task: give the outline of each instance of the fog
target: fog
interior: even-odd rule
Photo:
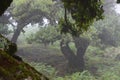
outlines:
[[[112,2],[106,1],[103,6],[104,10],[104,18],[94,22],[93,24],[89,26],[89,29],[78,36],[74,36],[70,34],[72,33],[61,34],[61,27],[60,20],[62,23],[62,19],[64,16],[64,8],[58,5],[62,5],[59,1],[55,3],[56,2],[48,2],[42,1],[46,4],[41,4],[42,0],[41,1],[41,3],[36,3],[33,1],[34,4],[27,2],[29,3],[23,4],[24,3],[19,4],[14,2],[12,7],[11,5],[6,12],[10,13],[8,14],[6,13],[0,17],[0,21],[3,20],[3,22],[0,22],[0,34],[1,34],[7,37],[8,39],[17,44],[18,49],[16,53],[15,54],[20,57],[22,58],[22,60],[29,64],[33,67],[39,72],[41,72],[51,78],[51,77],[57,79],[55,80],[59,80],[59,77],[63,78],[60,80],[79,80],[79,74],[83,73],[83,76],[92,77],[91,79],[96,78],[93,80],[109,80],[110,77],[111,79],[112,80],[118,80],[120,79],[119,75],[120,67],[120,35],[120,4],[115,3],[114,1]],[[75,22],[74,21],[71,16],[69,12],[68,17],[71,22]],[[27,6],[27,10],[26,7],[27,4],[30,4],[30,10]],[[75,77],[75,79],[69,79],[69,77]],[[24,6],[22,7],[24,8],[19,8],[20,5]],[[115,75],[115,78],[111,77]]]

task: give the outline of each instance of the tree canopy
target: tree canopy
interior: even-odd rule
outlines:
[[[57,0],[56,3],[62,2],[60,6],[60,7],[64,7],[65,9],[65,14],[63,19],[62,19],[63,21],[60,20],[61,26],[61,32],[67,32],[72,34],[73,35],[78,35],[82,33],[82,32],[87,30],[92,23],[96,20],[102,19],[103,15],[102,16],[103,11],[102,4],[101,0],[88,0],[90,1],[84,0]],[[19,35],[22,30],[24,26],[28,25],[30,23],[41,23],[41,22],[45,16],[50,22],[50,24],[54,24],[58,18],[56,13],[59,11],[59,8],[55,9],[55,7],[56,7],[60,5],[56,5],[53,0],[33,0],[13,0],[13,3],[9,9],[10,12],[13,18],[17,22],[19,29],[20,30],[16,29],[16,32],[20,33],[17,35]],[[68,15],[71,15],[72,21],[69,19]],[[16,41],[15,38],[13,36],[13,41],[17,42]],[[62,4],[63,2],[63,6]],[[54,6],[54,9],[53,7]]]
[[[43,24],[43,19],[44,17],[48,19],[50,23],[50,24],[55,25],[57,20],[58,21],[59,21],[62,34],[63,33],[69,33],[73,35],[73,36],[77,36],[84,32],[85,31],[89,29],[90,25],[92,25],[94,21],[99,20],[103,18],[103,4],[102,2],[103,0],[69,0],[35,0],[13,0],[13,2],[9,9],[8,10],[13,18],[17,23],[17,28],[14,33],[15,34],[18,32],[18,35],[15,35],[13,36],[12,41],[16,43],[17,37],[14,36],[19,36],[21,31],[23,31],[23,28],[27,25],[31,23],[31,24],[40,23],[38,24]],[[57,13],[59,13],[63,13],[61,14],[65,16],[63,17],[60,16],[62,15]],[[65,9],[64,13],[63,10],[63,9]],[[14,26],[13,23],[12,25]]]
[[[71,23],[67,17],[66,17],[67,15],[64,17],[66,18],[65,21],[63,21],[64,23],[65,24],[70,26],[66,26],[62,25],[65,27],[61,27],[67,30],[65,31],[64,29],[64,32],[69,32],[73,35],[78,35],[82,33],[83,31],[87,30],[92,23],[96,20],[102,19],[103,17],[103,8],[101,0],[62,0],[62,1],[64,4],[64,6],[71,15],[72,19],[76,21],[75,22],[71,24],[69,23]]]

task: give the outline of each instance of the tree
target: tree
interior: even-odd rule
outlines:
[[[13,21],[12,24],[11,22],[12,26],[16,27],[16,29],[13,36],[11,41],[16,43],[16,42],[18,38],[18,37],[23,30],[23,28],[29,24],[37,24],[35,23],[44,24],[42,23],[43,21],[44,16],[46,18],[50,21],[51,24],[54,24],[55,22],[54,16],[53,18],[52,15],[55,15],[53,14],[57,12],[53,12],[52,7],[53,9],[53,6],[54,2],[53,4],[52,0],[47,1],[47,0],[42,1],[42,0],[41,1],[37,0],[36,1],[30,0],[32,1],[28,0],[20,0],[22,1],[18,0],[16,0],[18,1],[14,0],[12,5],[11,6],[8,10],[8,11],[10,14],[10,16],[11,14],[13,19],[17,24],[18,25],[13,25]]]
[[[120,30],[119,25],[120,25],[119,22],[119,15],[115,14],[117,13],[112,14],[114,13],[107,15],[106,15],[104,19],[96,22],[95,21],[94,25],[97,30],[98,38],[99,38],[101,43],[108,46],[108,45],[111,46],[118,46],[119,44],[120,37],[119,39],[120,36],[119,33],[120,35],[119,30]]]
[[[66,0],[62,0],[63,4],[64,2],[65,11],[65,15],[64,19],[66,19],[62,22],[64,22],[62,26],[62,29],[63,27],[62,32],[66,32],[72,33],[70,34],[77,36],[75,35],[80,35],[83,31],[87,30],[92,23],[96,20],[102,19],[103,17],[103,10],[101,0],[93,0],[95,1],[91,0],[88,1],[84,0],[72,0],[70,1]],[[70,20],[68,19],[67,19],[67,12],[68,12],[70,13],[73,20],[75,20],[74,24],[73,22],[68,21]],[[65,29],[67,30],[65,30],[63,31],[64,28]],[[72,25],[70,24],[72,23]]]
[[[120,0],[117,0],[117,3],[120,3]]]
[[[87,49],[91,41],[90,39],[91,37],[95,32],[96,31],[89,30],[89,35],[86,35],[87,33],[82,34],[80,37],[74,37],[70,35],[72,34],[62,34],[61,36],[60,31],[61,30],[55,29],[58,27],[51,26],[47,26],[45,27],[41,27],[39,31],[34,34],[32,34],[32,38],[30,37],[28,41],[30,40],[32,42],[34,41],[38,43],[42,43],[46,45],[45,46],[56,41],[60,41],[60,49],[62,53],[68,62],[68,71],[72,72],[79,71],[83,71],[85,68],[84,56]],[[70,48],[70,44],[72,43],[76,46],[74,46],[76,50],[77,51],[72,51],[74,50]],[[74,71],[69,71],[72,70]]]
[[[54,8],[52,7],[57,7],[55,3],[55,6],[53,2],[51,1],[53,0],[49,0],[49,2],[45,0],[43,1],[37,1],[39,0],[34,1],[30,0],[31,1],[27,0],[23,1],[23,0],[20,1],[16,0],[18,1],[13,1],[13,5],[10,7],[12,7],[10,12],[13,16],[13,17],[18,24],[17,27],[16,31],[14,33],[12,40],[14,42],[16,42],[18,37],[19,36],[21,31],[22,31],[24,27],[30,23],[40,23],[38,22],[42,21],[43,17],[45,17],[50,20],[50,23],[53,24],[55,23],[56,19],[59,19],[56,17],[50,17],[56,15],[56,12],[54,12],[60,8]],[[75,21],[74,26],[70,26],[72,27],[71,30],[72,31],[74,32],[73,35],[76,31],[78,34],[78,32],[80,33],[85,30],[87,30],[87,28],[94,20],[95,19],[102,18],[102,13],[103,11],[101,5],[101,1],[94,2],[90,1],[86,2],[88,1],[74,1],[74,0],[70,2],[63,0],[61,1],[63,2],[65,7],[72,16],[72,17]],[[87,9],[88,7],[88,11],[86,13],[85,8]],[[83,5],[83,3],[89,6],[87,6],[87,7]],[[80,23],[79,24],[79,20],[81,20],[82,23]],[[81,17],[79,16],[83,16],[86,15],[86,17]],[[91,9],[92,11],[94,13],[91,13]],[[90,5],[93,4],[93,6]],[[81,3],[81,7],[80,5]],[[42,5],[43,4],[45,5]],[[88,13],[90,14],[87,14]],[[90,23],[87,23],[88,22]],[[70,27],[69,28],[70,30]]]
[[[6,25],[0,24],[0,34],[6,35],[10,33],[12,31],[8,30],[8,26]]]
[[[87,48],[88,47],[90,42],[89,41],[88,39],[80,37],[75,38],[77,37],[74,38],[74,43],[77,50],[76,54],[73,52],[69,46],[69,42],[65,42],[64,40],[61,40],[60,45],[61,50],[64,55],[68,61],[68,68],[72,69],[74,71],[83,71],[85,69],[85,65],[84,58],[85,52]]]
[[[45,47],[50,44],[52,44],[58,40],[62,39],[61,38],[60,32],[58,31],[56,27],[48,25],[49,26],[41,27],[39,28],[39,32],[38,30],[35,34],[32,34],[28,39],[27,37],[27,41],[31,43],[32,40],[33,42],[33,40],[37,43],[42,43],[46,46]]]
[[[72,68],[73,71],[71,72],[77,71],[81,71],[85,70],[85,64],[84,57],[87,49],[90,44],[94,39],[95,36],[94,36],[96,33],[96,28],[95,30],[94,26],[90,26],[92,27],[86,32],[85,32],[78,37],[74,36],[70,34],[64,35],[67,37],[62,38],[61,42],[60,43],[60,47],[63,54],[66,58],[68,61],[68,69],[71,70]],[[74,46],[76,50],[77,51],[73,51],[70,47],[71,42],[76,46]],[[89,35],[88,33],[89,31]]]
[[[8,23],[8,19],[11,17],[4,14],[5,10],[9,7],[12,2],[12,0],[7,1],[9,0],[1,0],[0,5],[1,5],[0,8],[0,34],[4,34],[5,35],[9,33],[11,31],[8,30],[8,26],[6,24]]]
[[[52,24],[56,22],[54,21],[59,18],[57,17],[52,17],[56,15],[55,12],[56,12],[56,8],[52,8],[55,7],[59,6],[58,4],[54,6],[53,2],[50,0],[49,2],[45,0],[45,1],[34,1],[30,0],[32,1],[25,0],[27,1],[20,0],[22,1],[13,1],[13,5],[11,7],[9,11],[11,14],[13,18],[14,18],[18,25],[16,26],[17,28],[14,33],[12,40],[14,42],[16,42],[18,37],[19,36],[21,31],[23,31],[23,28],[30,23],[41,23],[43,18],[44,17],[45,17],[50,20]],[[95,9],[93,6],[89,5],[87,6],[89,7],[85,7],[83,4],[81,8],[80,5],[81,4],[77,4],[81,2],[81,3],[88,4],[86,0],[85,2],[81,0],[82,1],[71,1],[70,3],[66,0],[67,1],[63,0],[61,1],[63,2],[65,7],[68,10],[65,12],[69,12],[72,16],[72,17],[75,21],[75,23],[71,23],[75,26],[71,26],[71,29],[69,25],[69,28],[67,28],[68,24],[64,23],[67,25],[64,29],[63,27],[65,26],[60,27],[62,28],[61,31],[64,32],[70,31],[70,33],[74,35],[75,34],[80,33],[86,29],[87,31],[87,28],[92,22],[89,21],[92,21],[92,15],[95,18],[102,17],[100,16],[102,13],[102,7],[100,7],[101,3],[100,1],[96,2],[92,1],[95,3],[93,4],[90,0],[90,4],[91,4],[95,5],[96,3]],[[80,14],[84,14],[88,16],[85,17],[87,18],[83,18],[79,16],[84,16]],[[89,8],[88,12],[86,13],[85,9],[83,10],[82,8]],[[81,22],[83,23],[79,23],[79,20],[83,21]],[[90,10],[93,10],[93,12],[92,14]],[[89,22],[88,24],[85,22],[87,21]],[[46,5],[41,5],[43,3]],[[87,15],[87,14],[89,11],[90,13]],[[98,16],[96,13],[99,13]],[[79,17],[80,18],[75,18],[75,17]],[[71,30],[66,30],[66,29],[70,29]],[[69,21],[67,18],[66,21],[67,19],[69,23]],[[47,7],[50,6],[50,8]],[[84,27],[82,26],[83,24],[84,26]],[[29,9],[28,7],[29,5]],[[58,7],[57,9],[59,9]],[[76,7],[76,11],[75,9]],[[83,20],[87,20],[85,21]],[[95,11],[96,9],[96,12]],[[67,17],[67,14],[66,15]],[[80,26],[82,27],[79,27]]]
[[[92,23],[96,20],[102,19],[103,17],[102,18],[103,10],[101,0],[87,0],[89,1],[85,0],[62,0],[62,1],[64,5],[65,10],[65,14],[63,20],[62,18],[60,22],[61,28],[61,32],[67,33],[65,32],[67,32],[73,35],[72,36],[72,37],[75,42],[76,46],[79,49],[77,50],[82,50],[77,52],[82,55],[80,56],[79,56],[81,60],[77,60],[80,62],[84,63],[83,60],[83,56],[84,58],[83,54],[85,53],[85,51],[89,44],[89,40],[88,42],[87,40],[82,38],[82,40],[80,36],[85,30],[89,30],[88,29]],[[30,17],[32,15],[30,14],[31,15],[27,16],[27,18],[25,13],[22,17],[18,18],[18,21],[21,21],[17,23],[20,23],[18,24],[23,26],[24,26],[29,23],[25,21],[29,20],[27,21],[32,20],[33,22],[36,21],[36,17],[35,19]],[[67,50],[69,50],[64,53],[63,51],[64,54],[69,53],[71,54],[72,52],[69,47],[68,44],[70,42],[64,42],[64,40],[62,40],[61,45],[61,50],[67,48]],[[79,42],[80,41],[85,41],[87,42],[83,42],[87,46],[82,47],[77,45],[76,43],[80,43],[80,45],[84,45]],[[17,36],[21,33],[20,32],[23,28],[24,27],[20,28],[20,26],[19,26],[18,30],[16,30]],[[22,8],[19,9],[19,6],[17,10],[19,10],[18,12],[21,12],[22,11],[22,13],[23,14],[25,12],[24,9],[27,7],[23,6],[23,10],[22,10],[20,9]],[[71,14],[72,21],[67,17],[69,13],[70,14]],[[26,6],[31,6],[29,1],[28,3],[27,3],[23,1],[23,3],[25,3],[28,5]],[[27,15],[33,12],[28,11],[30,10],[28,8]],[[15,38],[13,36],[13,41],[17,42],[16,41],[17,37]],[[24,21],[26,23],[23,25]],[[82,69],[80,70],[83,70],[83,67],[81,67]],[[39,15],[37,14],[32,14],[35,15]],[[84,66],[82,63],[81,66]],[[35,10],[33,9],[32,9],[33,11]],[[76,36],[77,38],[74,37]],[[19,33],[17,33],[18,31]],[[119,0],[118,1],[119,3]]]
[[[86,50],[89,45],[89,40],[85,38],[80,37],[81,34],[82,36],[83,31],[88,29],[88,28],[93,22],[93,21],[97,20],[102,19],[102,15],[103,11],[101,4],[101,1],[95,1],[97,2],[91,1],[81,1],[83,0],[79,1],[72,1],[62,0],[62,1],[64,4],[65,11],[64,11],[65,13],[63,19],[62,18],[59,22],[61,27],[61,32],[67,33],[65,32],[67,32],[71,34],[77,49],[77,55],[74,54],[71,50],[69,46],[69,42],[64,42],[64,40],[61,41],[61,50],[65,57],[68,59],[70,65],[71,64],[75,65],[75,67],[72,68],[76,68],[77,67],[79,71],[83,71],[84,69],[84,55]],[[73,20],[70,20],[69,14],[71,14],[71,19]],[[73,57],[71,56],[75,56],[74,59],[72,59]],[[81,40],[83,43],[83,44],[80,42]],[[84,45],[86,46],[81,46]],[[92,9],[92,13],[91,11]],[[47,42],[46,40],[45,42]],[[86,6],[87,5],[89,6]]]
[[[100,0],[94,1],[90,0],[92,1],[85,1],[81,0],[77,1],[73,0],[70,1],[66,0],[62,0],[64,4],[65,10],[64,18],[60,20],[61,30],[61,32],[66,33],[68,33],[72,34],[72,37],[76,46],[77,50],[78,50],[76,54],[77,54],[77,58],[74,54],[69,47],[68,42],[61,42],[61,49],[64,55],[65,54],[66,56],[70,56],[69,59],[70,57],[69,61],[70,61],[69,63],[73,65],[75,65],[75,63],[77,63],[76,66],[77,66],[76,69],[78,66],[78,70],[83,71],[84,69],[84,55],[86,50],[89,45],[89,43],[90,43],[88,39],[83,39],[85,38],[80,37],[83,33],[84,31],[89,30],[87,29],[91,27],[90,26],[95,20],[99,20],[103,18],[102,16],[103,12],[103,8],[102,4]],[[106,42],[104,39],[103,43],[104,42],[110,43],[109,44],[114,46],[115,45],[114,43],[113,36],[108,33],[109,37],[109,41],[108,40]],[[69,13],[71,14],[71,18],[74,20],[70,20]],[[100,37],[102,41],[103,40],[100,36],[99,39]],[[73,57],[73,58],[71,57],[72,55]],[[89,12],[92,11],[94,12]],[[62,46],[63,43],[63,48]],[[75,62],[72,61],[74,60]],[[93,6],[94,4],[94,8]],[[75,68],[74,66],[73,68]],[[87,5],[89,6],[86,6]],[[107,37],[107,34],[106,35]],[[86,46],[83,46],[84,45]]]
[[[12,80],[25,79],[29,79],[44,80],[42,79],[46,80],[50,80],[49,79],[40,73],[38,73],[35,69],[31,67],[27,64],[23,62],[19,62],[17,61],[5,52],[1,50],[0,51],[0,57],[1,55],[0,62],[0,78],[4,80],[8,79],[6,80]],[[4,1],[2,0],[0,4],[0,15],[2,15],[6,8],[10,5],[11,1],[12,0],[4,0]],[[16,49],[13,49],[13,44],[11,49],[10,46],[9,46],[9,50],[13,52],[13,54],[15,50],[16,52]],[[0,34],[0,39],[3,38],[9,42],[8,45],[9,45],[10,41],[9,41],[4,37]],[[19,75],[15,73],[19,71],[21,71],[23,72],[19,74]],[[16,48],[16,44],[12,43],[14,44],[14,48]],[[6,65],[7,62],[7,67]],[[31,77],[28,77],[29,76]]]
[[[91,0],[87,1],[81,0],[72,0],[70,1],[66,0],[62,0],[62,1],[64,4],[65,11],[64,18],[60,20],[61,30],[62,33],[69,33],[71,34],[75,44],[75,46],[77,50],[76,54],[78,55],[76,55],[74,54],[69,47],[68,42],[61,41],[61,50],[64,55],[67,56],[68,60],[69,60],[69,64],[73,65],[72,66],[72,68],[76,68],[80,71],[83,71],[85,67],[84,60],[84,55],[86,50],[89,45],[89,43],[90,43],[88,39],[80,37],[84,31],[87,31],[91,24],[96,20],[102,19],[103,17],[102,18],[103,11],[102,4],[100,0],[95,1]],[[70,17],[68,17],[69,12],[71,15],[72,20],[70,20]]]
[[[101,1],[100,0],[94,1],[90,0],[92,1],[88,1],[80,0],[79,1],[71,0],[70,2],[67,0],[62,0],[62,2],[63,2],[65,7],[69,10],[73,17],[76,21],[83,20],[83,23],[85,23],[87,20],[89,21],[87,22],[91,21],[89,22],[93,21],[94,18],[99,18],[97,19],[101,18],[102,12],[103,12],[101,4]],[[3,1],[2,0],[1,5],[3,5],[0,9],[1,9],[1,10],[3,14],[3,12],[7,7],[8,9],[8,7],[12,1],[13,0],[9,0],[9,2],[7,1]],[[89,14],[88,17],[82,17],[78,19],[74,17],[80,17],[81,15],[82,14],[86,12],[83,10],[88,9],[88,12],[86,14],[90,11],[90,15]],[[82,26],[81,26],[78,27],[83,27],[84,30],[86,28]],[[117,1],[118,4],[120,1],[118,0]],[[24,2],[23,0],[23,2],[21,1],[23,4]],[[4,5],[5,3],[7,5]],[[76,14],[79,13],[81,14]],[[92,9],[92,13],[91,12]],[[90,17],[91,16],[92,17],[90,18]],[[88,18],[89,18],[88,20],[87,18]],[[84,21],[85,19],[86,21]],[[85,25],[83,24],[81,24],[83,25]],[[83,5],[80,5],[81,4]],[[91,15],[92,15],[94,16],[92,16]]]

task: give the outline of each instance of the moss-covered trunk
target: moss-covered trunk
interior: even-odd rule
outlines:
[[[38,72],[33,68],[26,63],[25,63],[21,61],[20,62],[12,57],[6,53],[4,51],[0,50],[0,79],[5,80],[26,80],[24,79],[29,80],[49,80],[49,79],[40,73]]]

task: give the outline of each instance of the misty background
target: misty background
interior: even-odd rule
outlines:
[[[104,14],[104,19],[99,20],[94,22],[87,31],[86,31],[78,37],[72,36],[72,35],[68,33],[64,34],[61,34],[60,29],[60,21],[64,16],[64,10],[63,5],[60,0],[24,0],[14,0],[12,4],[0,18],[0,34],[1,34],[7,37],[8,39],[17,44],[18,48],[16,55],[20,56],[23,60],[33,66],[35,69],[51,78],[51,79],[55,78],[57,80],[77,80],[81,77],[79,76],[82,70],[83,76],[87,77],[91,80],[119,80],[120,78],[119,76],[120,72],[120,39],[120,4],[116,4],[116,0],[105,0],[103,1],[104,5],[103,4]],[[74,22],[71,18],[69,14],[69,19]]]

